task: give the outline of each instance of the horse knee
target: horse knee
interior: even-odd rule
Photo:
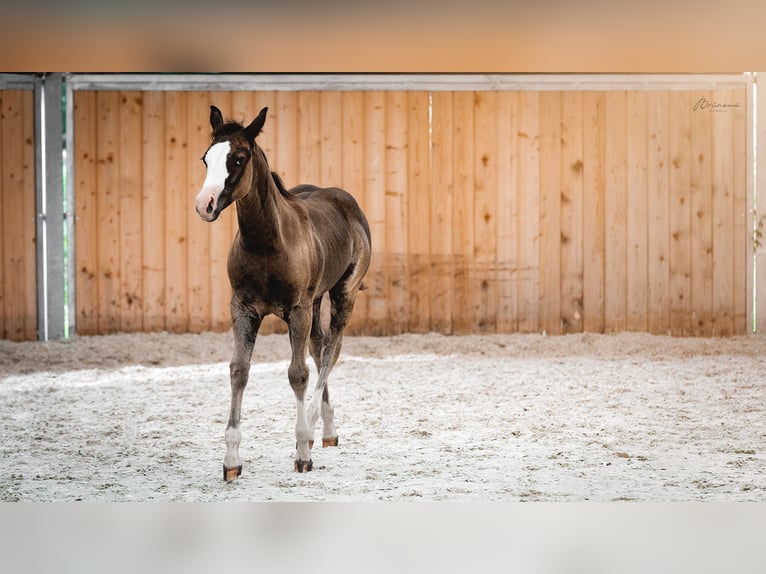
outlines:
[[[309,374],[308,368],[303,364],[299,364],[297,365],[291,365],[288,369],[288,379],[293,390],[297,393],[303,393],[307,387]]]
[[[250,364],[246,361],[239,361],[235,360],[230,363],[230,376],[232,385],[244,386],[247,382]]]

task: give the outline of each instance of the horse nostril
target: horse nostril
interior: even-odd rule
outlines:
[[[206,212],[207,214],[211,214],[213,212],[214,206],[214,198],[211,197],[209,204],[207,205]]]

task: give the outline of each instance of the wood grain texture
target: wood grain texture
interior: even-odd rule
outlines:
[[[0,210],[0,309],[0,338],[19,341],[36,339],[37,331],[36,275],[35,258],[35,194],[33,141],[34,135],[33,94],[32,90],[2,90],[0,94]]]
[[[80,334],[134,330],[182,332],[229,329],[227,253],[236,232],[235,209],[227,210],[213,226],[202,223],[193,211],[193,199],[205,174],[199,158],[209,142],[208,105],[215,102],[230,118],[248,124],[264,105],[270,109],[259,143],[288,187],[307,182],[342,186],[358,199],[371,224],[373,259],[349,329],[355,334],[541,332],[550,333],[640,331],[679,335],[739,334],[746,330],[747,117],[743,108],[694,110],[698,98],[726,102],[746,101],[745,87],[701,93],[693,90],[476,92],[472,91],[214,92],[78,92],[74,93],[77,329]],[[3,176],[17,162],[3,137]],[[284,332],[283,322],[270,318],[262,332]],[[2,248],[18,231],[9,220]]]

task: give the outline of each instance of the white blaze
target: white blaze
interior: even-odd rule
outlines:
[[[205,161],[207,168],[206,178],[200,191],[196,199],[196,205],[198,213],[204,218],[209,205],[214,208],[217,203],[219,195],[223,191],[226,179],[229,175],[226,164],[226,160],[230,151],[230,143],[228,141],[218,143],[210,147],[205,155]]]
[[[216,188],[223,189],[225,181],[229,174],[226,165],[226,160],[230,151],[230,143],[227,141],[216,144],[209,148],[205,156],[205,160],[207,167],[207,173],[203,188]]]

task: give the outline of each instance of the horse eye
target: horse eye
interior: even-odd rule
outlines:
[[[243,157],[240,157],[236,159],[235,165],[238,167],[242,167],[245,161]]]

